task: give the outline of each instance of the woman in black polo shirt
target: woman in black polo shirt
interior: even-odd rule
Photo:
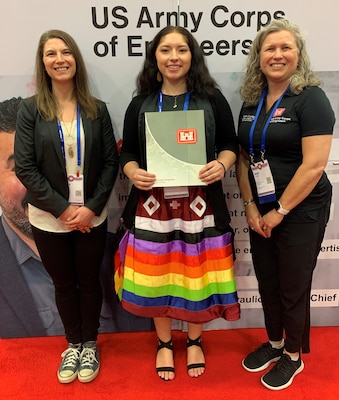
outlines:
[[[304,366],[299,351],[309,352],[310,308],[310,294],[312,277],[328,220],[332,193],[332,187],[324,171],[328,160],[335,117],[328,99],[319,87],[320,81],[310,68],[310,62],[298,27],[285,20],[276,20],[259,32],[252,45],[241,92],[244,103],[240,113],[238,135],[240,146],[240,155],[237,165],[237,177],[243,200],[250,232],[250,241],[254,267],[258,281],[265,319],[265,324],[269,341],[260,346],[243,360],[243,365],[246,370],[254,372],[264,370],[273,362],[278,361],[276,365],[261,378],[263,385],[272,390],[283,389],[291,384],[295,375],[302,371]]]

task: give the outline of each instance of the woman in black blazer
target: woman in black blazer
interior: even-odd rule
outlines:
[[[15,156],[16,174],[27,189],[29,217],[36,243],[43,263],[54,282],[57,306],[64,325],[68,347],[62,354],[63,359],[58,371],[58,378],[61,383],[68,383],[77,378],[82,382],[89,382],[97,376],[100,365],[97,341],[102,295],[99,277],[99,271],[104,252],[107,227],[108,200],[118,172],[118,154],[111,121],[106,105],[91,95],[85,65],[79,49],[73,38],[63,31],[51,30],[41,36],[36,55],[36,95],[23,101],[18,114],[15,142]]]

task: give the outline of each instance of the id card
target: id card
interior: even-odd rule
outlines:
[[[254,177],[257,189],[260,204],[265,204],[263,203],[271,202],[276,200],[275,187],[273,178],[269,164],[267,159],[263,161],[260,161],[251,165],[252,172]]]
[[[84,195],[83,191],[84,187],[83,182],[83,175],[68,175],[69,195],[69,203],[73,205],[77,205],[81,206],[84,205]]]

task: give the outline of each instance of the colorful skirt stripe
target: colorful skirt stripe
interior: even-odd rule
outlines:
[[[211,208],[206,199],[206,190],[202,187],[189,188],[189,196],[184,198],[165,199],[163,189],[157,187],[151,191],[148,198],[140,196],[136,213],[135,225],[129,234],[124,261],[122,304],[127,311],[142,317],[168,317],[194,323],[204,323],[217,318],[224,318],[230,321],[240,319],[240,309],[237,295],[233,264],[232,232],[222,232],[215,227],[214,218]]]

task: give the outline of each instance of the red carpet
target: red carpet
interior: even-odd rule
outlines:
[[[296,377],[291,387],[275,393],[261,386],[260,379],[262,373],[248,373],[241,366],[242,357],[267,338],[263,329],[243,329],[203,332],[206,361],[206,372],[202,377],[194,379],[187,376],[185,362],[186,354],[184,344],[186,333],[174,332],[176,379],[171,382],[164,382],[155,375],[155,362],[156,332],[103,334],[98,338],[101,352],[101,372],[96,380],[88,384],[82,384],[76,380],[72,384],[63,385],[57,382],[56,372],[66,343],[64,337],[52,337],[25,339],[0,339],[0,400],[158,400],[222,400],[226,399],[239,400],[281,400],[333,400],[339,397],[339,364],[338,359],[339,327],[329,327],[323,328],[313,327],[311,334],[312,353],[303,355],[305,370]]]

